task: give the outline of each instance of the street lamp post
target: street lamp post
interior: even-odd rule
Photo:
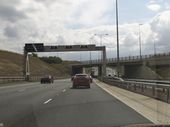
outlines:
[[[90,74],[92,77],[92,58],[91,49],[90,52]],[[92,45],[93,41],[94,36],[92,36],[89,41],[90,41],[90,45],[91,43]]]
[[[140,26],[144,24],[139,24],[139,51],[140,59],[142,59],[142,55],[141,46],[141,30]]]
[[[102,41],[103,37],[108,35],[110,34],[94,34],[94,36],[96,36],[100,37],[100,46],[102,46]],[[99,52],[98,57],[100,60],[100,54]],[[102,59],[102,54],[101,56],[101,61]]]
[[[154,55],[156,55],[156,46],[155,39],[153,40],[154,44]]]
[[[102,41],[103,37],[108,35],[110,34],[94,34],[94,36],[99,36],[100,38],[100,46],[102,46]]]
[[[116,1],[116,23],[117,37],[117,74],[118,78],[120,74],[120,69],[119,56],[119,24],[118,15],[119,17],[118,12],[118,4],[117,0]]]
[[[79,58],[80,56],[80,62],[82,62],[81,52]]]

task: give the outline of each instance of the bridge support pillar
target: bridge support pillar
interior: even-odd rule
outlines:
[[[103,58],[102,61],[102,77],[105,76],[106,76],[106,49],[104,45],[102,53]]]
[[[29,62],[29,58],[27,50],[26,52],[24,48],[24,61],[23,72],[23,76],[24,76],[26,81],[29,81],[30,79],[30,73]]]
[[[102,66],[98,66],[98,77],[101,77],[102,75]]]

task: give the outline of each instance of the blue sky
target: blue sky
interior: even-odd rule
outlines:
[[[121,24],[123,21],[123,23],[126,22],[132,22],[136,21],[139,22],[146,21],[147,19],[152,17],[153,15],[154,17],[155,12],[149,10],[146,6],[146,5],[148,2],[148,0],[130,0],[126,1],[126,4],[124,0],[120,0],[119,3],[119,14]]]
[[[116,57],[116,49],[115,4],[115,0],[11,0],[0,0],[0,21],[1,25],[0,36],[1,43],[0,44],[1,49],[13,51],[17,52],[22,53],[23,47],[25,42],[34,42],[36,43],[43,42],[46,44],[89,44],[90,37],[93,37],[93,43],[100,46],[100,40],[98,36],[93,35],[96,34],[105,33],[110,35],[103,38],[103,45],[107,46],[108,57]],[[153,40],[155,41],[157,48],[157,52],[168,52],[170,48],[170,44],[169,42],[170,38],[168,33],[170,32],[170,0],[118,0],[119,8],[119,14],[120,46],[121,50],[120,55],[122,56],[133,55],[139,55],[139,48],[138,41],[139,33],[138,29],[141,22],[143,24],[141,28],[142,46],[142,54],[149,54],[153,53]],[[69,53],[71,54],[62,55],[64,59],[76,59],[80,58],[79,53]],[[82,57],[84,59],[88,59],[88,54]],[[97,53],[92,55],[97,57]]]

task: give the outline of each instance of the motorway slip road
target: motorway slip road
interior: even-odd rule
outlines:
[[[0,87],[0,126],[9,127],[109,127],[135,124],[152,123],[134,110],[106,92],[95,84],[94,83],[91,85],[91,89],[82,88],[76,89],[72,89],[70,80],[58,80],[53,83],[55,84],[48,84],[32,83],[21,86],[21,85],[9,87]]]

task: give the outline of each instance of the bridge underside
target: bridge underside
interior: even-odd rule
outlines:
[[[71,74],[72,76],[79,73],[86,73],[94,77],[102,77],[103,75],[102,68],[101,64],[100,66],[96,66],[94,67],[97,67],[97,76],[94,70],[92,69],[94,66],[90,66],[76,65],[72,65],[71,72]]]
[[[145,61],[137,61],[133,62],[129,62],[121,63],[120,66],[120,75],[124,78],[129,78],[136,79],[134,78],[143,79],[162,79],[162,78],[159,74],[159,73],[149,66],[148,67],[148,63]],[[107,63],[106,74],[106,76],[113,76],[117,75],[116,63]],[[94,67],[98,68],[98,74],[99,78],[102,74],[101,64],[81,64],[82,69],[83,68],[87,68]],[[114,73],[115,74],[108,74],[107,72],[107,68],[112,68]],[[77,66],[81,66],[79,65],[74,65]]]

